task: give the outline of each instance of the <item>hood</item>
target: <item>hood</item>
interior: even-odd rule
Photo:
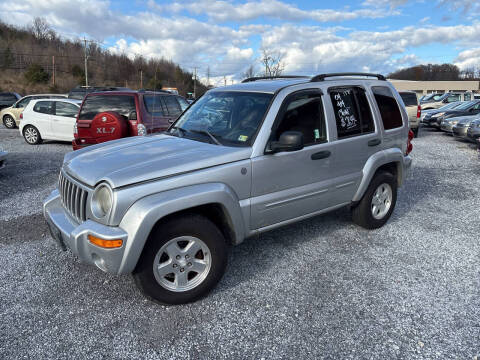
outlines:
[[[477,115],[463,116],[459,116],[452,118],[449,119],[452,120],[458,120],[458,123],[467,123],[473,120],[475,120],[479,118],[479,117],[478,113]]]
[[[88,147],[68,154],[65,157],[63,166],[66,172],[76,179],[92,187],[103,181],[107,181],[114,188],[140,182],[192,171],[250,158],[252,149],[248,147],[227,147],[161,134],[159,135],[143,137],[135,136]]]

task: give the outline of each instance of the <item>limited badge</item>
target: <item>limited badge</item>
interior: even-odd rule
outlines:
[[[249,136],[244,135],[240,135],[238,139],[238,140],[243,142],[247,141],[248,137]]]

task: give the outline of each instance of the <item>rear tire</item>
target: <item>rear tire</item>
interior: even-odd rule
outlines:
[[[3,118],[3,123],[6,128],[10,129],[14,129],[16,126],[16,125],[15,121],[11,115],[5,115]]]
[[[355,223],[367,229],[374,229],[382,227],[389,219],[396,205],[397,193],[397,180],[391,173],[384,171],[379,171],[373,178],[362,199],[358,205],[352,209],[352,218]]]
[[[202,297],[215,287],[222,277],[225,271],[227,263],[227,246],[223,235],[216,225],[203,216],[192,214],[170,220],[155,228],[151,234],[133,274],[136,284],[145,295],[163,304],[182,304],[195,301]]]
[[[23,130],[23,135],[25,140],[28,144],[33,145],[39,144],[43,141],[42,140],[41,136],[37,128],[31,125],[27,125]]]

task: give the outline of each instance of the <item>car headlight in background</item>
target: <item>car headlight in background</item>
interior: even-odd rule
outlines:
[[[147,131],[146,127],[142,124],[138,124],[137,127],[137,135],[140,136],[145,136],[147,135]]]
[[[113,192],[107,184],[103,183],[96,188],[92,197],[91,204],[91,210],[94,216],[98,218],[103,218],[110,213],[113,203]]]

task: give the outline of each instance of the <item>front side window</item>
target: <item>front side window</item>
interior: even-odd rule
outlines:
[[[12,103],[12,104],[18,100],[16,96],[12,94],[0,94],[0,102],[8,103]]]
[[[371,88],[377,103],[385,130],[388,130],[396,128],[402,127],[403,123],[402,116],[396,100],[392,92],[388,87],[382,86],[375,86]]]
[[[464,101],[470,101],[471,99],[471,94],[469,93],[465,93],[464,96]]]
[[[179,104],[175,98],[175,96],[164,96],[163,99],[167,108],[169,115],[174,117],[180,115],[180,114],[182,111]]]
[[[155,95],[151,94],[153,95],[144,95],[143,98],[146,109],[148,113],[154,116],[165,116],[166,114],[163,104],[162,99],[163,96],[159,95]]]
[[[115,112],[122,116],[126,120],[128,119],[129,115],[132,111],[136,111],[135,101],[134,96],[128,95],[95,95],[91,96],[88,96],[85,100],[78,118],[80,120],[91,120],[99,113],[109,111]]]
[[[456,94],[448,96],[447,101],[449,103],[456,102],[461,100],[461,95],[459,94]]]
[[[56,102],[56,115],[58,116],[71,117],[76,117],[79,108],[76,106],[70,103],[62,102]]]
[[[53,114],[53,102],[51,101],[38,101],[34,106],[33,111],[36,112],[46,114]]]
[[[334,110],[336,120],[338,139],[374,132],[375,128],[373,119],[367,97],[363,88],[355,87],[349,87],[347,88],[335,88],[329,89],[330,96]]]
[[[180,97],[176,97],[176,98],[180,105],[182,111],[183,111],[190,105],[184,98]]]
[[[261,124],[273,96],[273,94],[261,93],[220,91],[208,92],[188,108],[171,128],[170,133],[179,136],[183,136],[201,141],[212,142],[211,135],[224,145],[239,146],[250,146],[257,131]]]
[[[325,120],[323,114],[323,110],[321,96],[318,92],[301,92],[288,97],[282,107],[281,116],[281,120],[273,134],[272,141],[278,141],[281,134],[287,131],[296,131],[302,133],[305,146],[326,142],[327,138]]]

